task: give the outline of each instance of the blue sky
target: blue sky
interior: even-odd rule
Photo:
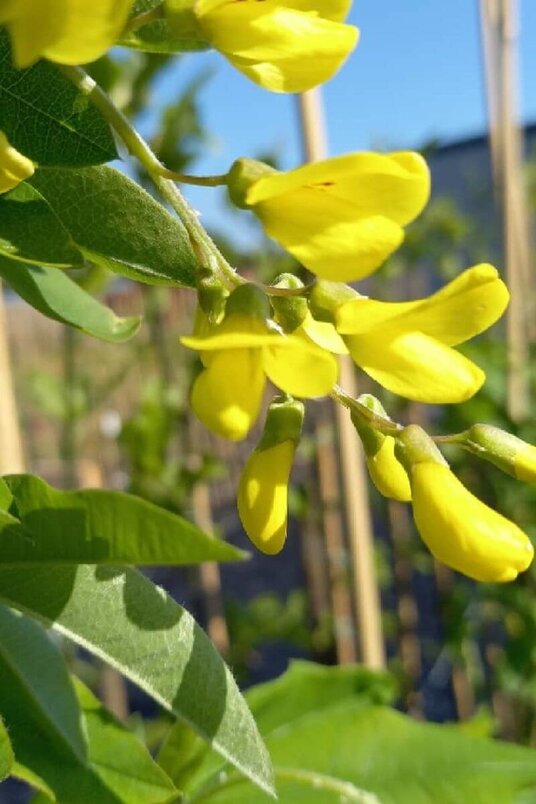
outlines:
[[[373,148],[381,150],[417,147],[433,138],[450,141],[482,132],[486,125],[477,0],[357,0],[348,20],[360,28],[361,38],[357,49],[343,68],[323,89],[328,126],[330,152],[334,154]],[[227,64],[219,54],[212,52],[184,56],[167,72],[157,90],[153,103],[158,104],[172,97],[201,69],[210,68],[215,72],[202,94],[203,119],[214,140],[196,168],[197,173],[224,173],[235,158],[276,151],[285,167],[292,167],[301,160],[294,96],[271,94],[254,85]],[[520,0],[520,53],[521,112],[524,121],[536,121],[536,0]],[[220,213],[216,194],[210,189],[188,188],[187,193],[193,204],[203,212],[205,224],[215,224]]]

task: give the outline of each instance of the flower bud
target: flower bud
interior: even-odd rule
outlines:
[[[276,315],[277,320],[285,332],[293,332],[304,322],[308,312],[308,305],[306,299],[302,296],[271,296],[271,303]],[[304,287],[303,282],[297,277],[290,273],[284,273],[277,277],[273,284],[274,287],[290,289],[299,289]]]
[[[534,550],[526,534],[516,525],[489,507],[469,492],[451,471],[435,444],[422,428],[412,425],[403,430],[397,440],[396,454],[407,468],[410,479],[415,523],[421,537],[436,559],[475,580],[486,582],[506,582],[514,580],[520,572],[526,570],[532,561]]]
[[[415,465],[411,474],[411,481],[415,524],[423,540],[436,558],[456,570],[476,580],[486,582],[506,582],[514,580],[519,573],[527,569],[532,560],[534,551],[531,542],[523,531],[513,523],[489,507],[469,492],[447,466],[429,462],[420,462]]]
[[[12,147],[4,133],[0,130],[0,193],[5,193],[17,186],[18,184],[32,176],[34,172],[34,166],[33,162]]]
[[[268,165],[259,161],[247,158],[241,158],[234,162],[227,176],[227,184],[229,196],[234,204],[240,208],[249,208],[246,200],[248,189],[263,175],[277,171]]]
[[[271,555],[278,553],[283,547],[287,533],[288,482],[295,452],[300,438],[304,412],[303,403],[288,398],[278,397],[272,402],[269,408],[263,434],[259,443],[247,461],[239,482],[237,501],[239,516],[245,531],[253,543],[261,552]]]
[[[197,282],[197,289],[199,304],[200,307],[207,317],[209,323],[214,325],[220,322],[224,315],[226,302],[229,295],[229,292],[218,277],[210,270],[205,271],[201,270],[198,275]]]
[[[367,467],[372,481],[378,490],[383,496],[403,502],[411,501],[411,492],[409,480],[406,471],[395,455],[395,439],[377,430],[356,412],[351,411],[352,421],[360,436],[365,451]],[[377,415],[389,421],[389,417],[380,402],[370,394],[362,394],[357,401],[364,405]]]
[[[491,462],[508,474],[524,482],[531,483],[536,483],[536,447],[511,434],[491,425],[475,424],[460,436],[460,442],[472,452],[482,458]]]
[[[313,317],[317,320],[333,324],[336,323],[336,312],[339,307],[346,302],[361,297],[358,293],[349,286],[343,283],[324,280],[321,279],[316,281],[310,296],[310,307]]]
[[[249,316],[265,321],[269,318],[270,311],[270,307],[268,299],[265,293],[258,287],[250,283],[244,283],[233,290],[229,296],[226,303],[225,313],[226,319],[235,314]]]

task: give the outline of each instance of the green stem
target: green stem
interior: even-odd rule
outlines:
[[[332,390],[330,396],[335,400],[363,419],[369,425],[380,432],[386,435],[395,435],[403,429],[402,425],[389,419],[386,419],[376,414],[367,407],[343,391],[339,386],[335,386]]]
[[[150,23],[164,18],[163,7],[161,4],[155,8],[132,17],[128,22],[123,31],[123,37],[141,28]]]
[[[204,266],[217,267],[221,279],[231,288],[241,284],[241,279],[225,259],[199,221],[198,215],[190,206],[173,181],[165,177],[170,173],[160,162],[149,146],[139,134],[125,115],[117,108],[109,97],[81,67],[61,66],[57,67],[77,88],[80,92],[87,96],[112,127],[124,143],[130,154],[143,165],[156,187],[180,218],[188,233],[195,252]]]

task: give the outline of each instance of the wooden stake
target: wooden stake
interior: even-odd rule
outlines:
[[[24,469],[24,460],[19,422],[18,418],[10,359],[7,329],[7,321],[1,281],[0,283],[0,475],[11,473],[22,473]]]
[[[335,418],[338,432],[344,505],[344,515],[349,541],[354,580],[353,589],[358,628],[358,637],[361,659],[366,666],[378,668],[385,668],[385,652],[381,622],[381,607],[374,562],[373,540],[366,474],[360,442],[347,411],[337,404],[335,408]],[[299,95],[299,107],[304,153],[307,162],[325,158],[328,152],[321,93],[318,88]],[[343,357],[340,362],[341,370],[340,381],[346,392],[353,396],[357,396],[357,385],[353,365],[348,357]]]

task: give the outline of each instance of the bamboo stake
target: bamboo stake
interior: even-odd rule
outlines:
[[[385,667],[385,650],[382,631],[380,600],[374,563],[373,541],[366,475],[360,442],[347,411],[342,409],[340,405],[335,405],[335,417],[338,431],[342,481],[344,497],[344,516],[348,534],[354,579],[353,590],[358,628],[358,636],[361,658],[366,666],[379,668]],[[318,88],[299,96],[300,119],[305,157],[309,161],[315,161],[326,157],[328,151],[321,94]],[[340,367],[340,381],[346,392],[353,396],[357,396],[357,385],[353,366],[349,358],[342,357]]]
[[[490,134],[495,180],[499,186],[503,218],[505,264],[511,297],[507,320],[508,366],[507,383],[507,406],[510,417],[515,421],[520,421],[529,415],[530,399],[529,381],[526,369],[529,354],[529,312],[527,304],[533,304],[533,284],[530,261],[531,249],[526,198],[524,190],[522,137],[518,126],[517,91],[517,64],[518,14],[516,0],[481,0],[481,25],[484,54]]]
[[[1,281],[0,283],[0,475],[11,473],[20,473],[24,471],[24,460],[21,435],[16,405],[12,372],[10,360],[5,305]]]

